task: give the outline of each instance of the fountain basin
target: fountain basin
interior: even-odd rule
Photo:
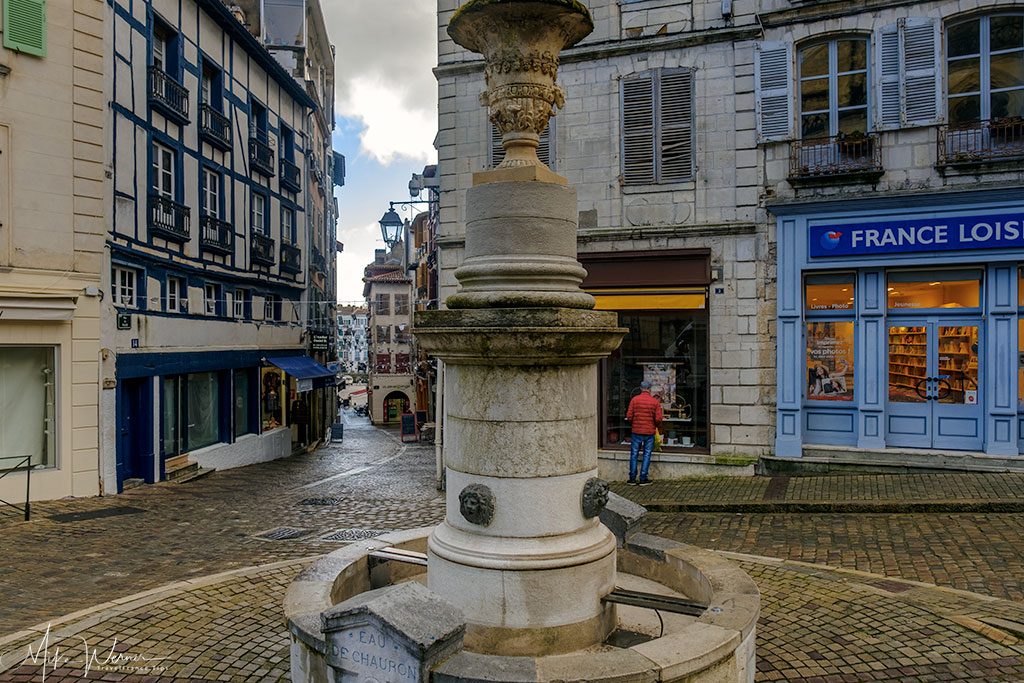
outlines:
[[[712,552],[652,536],[635,533],[617,551],[617,584],[621,587],[683,597],[709,606],[700,618],[663,613],[664,628],[653,611],[634,607],[618,606],[618,645],[604,644],[569,653],[539,657],[507,657],[459,649],[433,667],[428,680],[451,682],[490,681],[647,681],[740,682],[753,681],[756,625],[759,611],[759,591],[749,576],[735,565]],[[286,592],[285,610],[291,637],[291,670],[293,682],[333,683],[344,679],[328,663],[328,642],[322,631],[322,613],[368,591],[409,581],[426,582],[427,567],[374,559],[368,553],[390,547],[424,553],[432,527],[390,534],[347,546],[322,557],[299,575]]]

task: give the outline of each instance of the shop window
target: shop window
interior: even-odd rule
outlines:
[[[262,430],[266,431],[278,428],[284,424],[284,412],[285,388],[283,372],[276,368],[268,367],[261,370],[261,420]]]
[[[233,378],[233,400],[234,422],[234,434],[235,438],[253,432],[250,422],[250,376],[248,370],[235,370]]]
[[[814,400],[853,402],[854,398],[854,321],[823,321],[806,323],[806,339],[807,399]]]
[[[56,356],[54,347],[28,347],[0,346],[0,468],[19,466],[25,457],[30,457],[30,463],[37,467],[54,467],[56,463],[56,436],[58,432],[56,414]]]
[[[220,425],[219,378],[216,372],[205,372],[164,378],[162,384],[162,428],[164,457],[171,457],[221,442]]]
[[[805,311],[810,312],[843,311],[853,311],[855,301],[855,277],[854,273],[829,275],[808,275],[805,281]]]
[[[888,309],[934,309],[979,308],[981,301],[981,271],[950,271],[941,273],[890,273],[888,277],[887,291]]]
[[[708,325],[706,313],[696,310],[671,311],[622,311],[619,316],[619,325],[629,330],[621,345],[602,365],[604,393],[602,443],[603,447],[626,448],[630,439],[630,428],[625,416],[629,402],[640,390],[640,383],[646,380],[652,383],[652,394],[661,401],[665,417],[661,430],[665,449],[706,449],[708,445]]]

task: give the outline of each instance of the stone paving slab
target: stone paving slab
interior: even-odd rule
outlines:
[[[796,476],[692,478],[656,481],[646,487],[629,486],[622,482],[612,483],[612,490],[654,511],[663,512],[861,512],[1024,512],[1024,473],[946,473],[938,474]]]
[[[758,659],[756,680],[811,683],[877,681],[1024,681],[1024,649],[1018,636],[980,622],[995,613],[1011,624],[1024,617],[1024,604],[966,592],[838,568],[747,555],[725,553],[755,579],[762,594],[762,613],[758,628]],[[122,604],[101,605],[88,614],[52,624],[46,652],[52,659],[58,650],[68,659],[45,671],[45,681],[120,680],[129,683],[165,683],[169,681],[288,681],[288,635],[282,619],[281,601],[288,584],[308,562],[304,560],[235,571],[126,598]],[[24,636],[0,639],[0,683],[43,681],[43,661],[22,663],[31,638]],[[88,680],[84,678],[84,646],[95,654]],[[39,624],[35,647],[48,625]]]

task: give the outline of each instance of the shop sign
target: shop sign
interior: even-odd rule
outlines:
[[[313,388],[313,379],[299,379],[296,381],[297,387],[297,392],[301,393],[311,391]]]
[[[325,352],[329,350],[330,336],[326,334],[315,333],[311,335],[311,351],[321,351]]]
[[[1024,248],[1024,213],[1009,212],[1004,214],[988,214],[969,216],[836,224],[825,226],[812,226],[809,230],[809,254],[811,258],[824,258],[849,255],[866,256],[921,252],[1007,248]]]

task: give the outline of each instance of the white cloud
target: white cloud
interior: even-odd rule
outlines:
[[[375,223],[352,228],[339,230],[338,239],[344,243],[344,251],[338,254],[338,283],[337,300],[343,302],[363,302],[362,290],[363,284],[361,280],[364,267],[373,259],[374,249],[381,247],[379,226]]]
[[[362,151],[385,166],[398,158],[430,164],[435,155],[432,145],[436,132],[437,110],[437,85],[432,73],[436,60],[437,21],[435,0],[323,0],[323,7],[329,35],[337,50],[336,75],[337,110],[341,115],[362,121],[366,130],[361,134]]]

